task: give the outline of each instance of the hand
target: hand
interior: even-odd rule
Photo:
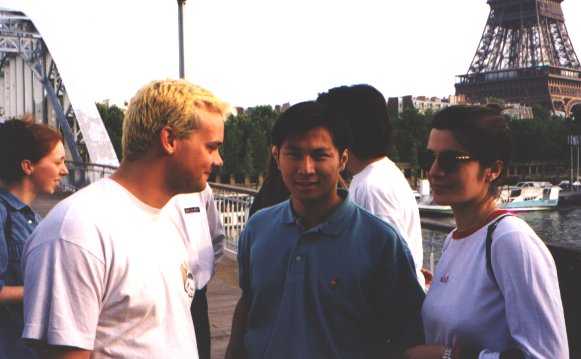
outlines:
[[[421,268],[421,273],[423,274],[425,282],[426,287],[427,287],[431,286],[433,278],[433,273],[429,270],[425,268]]]
[[[420,346],[413,347],[407,350],[404,354],[404,359],[441,359],[445,347],[441,345],[418,345]]]
[[[456,341],[453,347],[452,357],[455,359],[478,359],[480,350],[476,347],[465,342],[463,343],[460,341]]]

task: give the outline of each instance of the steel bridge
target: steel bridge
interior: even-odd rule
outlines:
[[[37,30],[32,19],[17,10],[0,7],[0,117],[4,120],[17,117],[31,116],[37,121],[59,129],[63,136],[67,150],[67,157],[76,162],[84,162],[115,166],[119,163],[105,127],[94,103],[85,92],[67,93],[67,81],[61,75],[57,66],[58,60],[53,57],[45,39]],[[60,39],[52,39],[54,44],[71,45]]]

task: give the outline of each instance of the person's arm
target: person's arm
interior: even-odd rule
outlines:
[[[30,246],[26,248],[22,258],[24,274],[24,325],[22,337],[28,342],[45,346],[58,355],[68,355],[66,350],[58,349],[63,346],[91,351],[93,348],[105,289],[105,264],[99,255],[84,248],[78,243],[62,239],[55,239],[34,247]],[[49,236],[53,233],[39,233],[39,226],[29,241],[29,245],[40,239],[36,236]],[[80,228],[88,238],[92,232],[86,228]]]
[[[244,346],[244,336],[246,329],[249,308],[245,298],[242,295],[236,306],[233,317],[230,338],[226,352],[225,359],[242,359],[246,357],[246,354]]]
[[[421,235],[421,226],[418,218],[414,228],[408,228],[410,219],[406,219],[406,216],[410,216],[411,211],[418,211],[416,203],[412,203],[417,208],[406,208],[406,203],[400,196],[405,196],[407,193],[400,193],[386,192],[384,188],[379,188],[374,185],[368,185],[357,188],[352,195],[353,201],[374,215],[391,225],[397,230],[408,247],[414,261],[414,266],[417,279],[422,287],[425,287],[427,281],[422,269],[423,265],[422,261],[423,255],[423,245]],[[409,238],[410,232],[416,235]]]
[[[90,359],[93,351],[90,351],[72,347],[60,346],[51,346],[36,344],[32,346],[36,354],[39,359]]]
[[[556,268],[552,256],[546,247],[528,226],[524,225],[527,231],[519,228],[507,233],[501,234],[492,241],[491,261],[495,276],[504,301],[507,324],[511,335],[519,350],[523,353],[525,358],[568,358],[568,349],[567,336]],[[495,358],[499,354],[485,348],[480,355],[481,359]],[[500,225],[496,232],[500,232]],[[502,353],[505,357],[509,354]]]
[[[23,301],[23,286],[5,286],[5,282],[4,280],[9,260],[8,255],[6,233],[6,227],[8,219],[8,213],[4,206],[0,206],[0,303],[18,303]]]
[[[397,247],[397,257],[396,264],[398,267],[395,271],[397,287],[395,293],[397,293],[395,310],[398,314],[399,324],[403,330],[397,332],[401,336],[393,338],[400,353],[413,346],[424,343],[424,333],[421,315],[421,310],[425,294],[418,282],[412,257],[407,248],[402,245]]]
[[[468,347],[457,344],[452,348],[447,347],[440,345],[421,345],[413,347],[407,350],[404,355],[404,359],[442,359],[446,351],[453,359],[479,359],[479,351],[471,347]],[[501,353],[500,359],[513,359],[513,357],[503,357]],[[521,359],[517,357],[516,359]]]
[[[205,201],[206,212],[208,220],[208,224],[214,252],[214,264],[218,263],[222,258],[224,254],[225,238],[225,233],[224,226],[222,222],[220,214],[217,208],[211,187],[208,184],[206,188],[202,193],[204,203]]]
[[[389,344],[385,347],[384,356],[400,358],[407,349],[424,343],[424,334],[421,316],[421,309],[425,295],[417,280],[411,256],[403,241],[395,231],[391,229],[381,250],[382,254],[379,258],[380,267],[374,280],[375,286],[372,300],[378,320],[379,326],[378,330]]]
[[[23,286],[2,286],[4,287],[0,287],[0,303],[8,303],[6,302],[17,303],[22,302],[23,298]]]

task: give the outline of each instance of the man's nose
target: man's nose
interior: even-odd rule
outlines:
[[[213,166],[216,167],[221,167],[223,164],[223,160],[219,152],[216,152],[216,154],[213,162]]]
[[[301,162],[300,171],[302,173],[306,174],[310,174],[315,172],[315,162],[311,156],[305,156]]]

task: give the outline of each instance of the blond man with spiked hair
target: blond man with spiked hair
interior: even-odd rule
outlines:
[[[198,358],[195,336],[189,311],[196,284],[186,245],[178,229],[160,210],[174,195],[202,191],[213,168],[222,164],[218,150],[223,140],[223,122],[229,107],[205,89],[181,80],[153,81],[139,90],[129,105],[124,124],[123,144],[124,158],[119,168],[111,178],[101,180],[79,191],[57,205],[33,233],[23,253],[25,284],[24,312],[25,322],[23,336],[37,348],[40,354],[53,358]]]

